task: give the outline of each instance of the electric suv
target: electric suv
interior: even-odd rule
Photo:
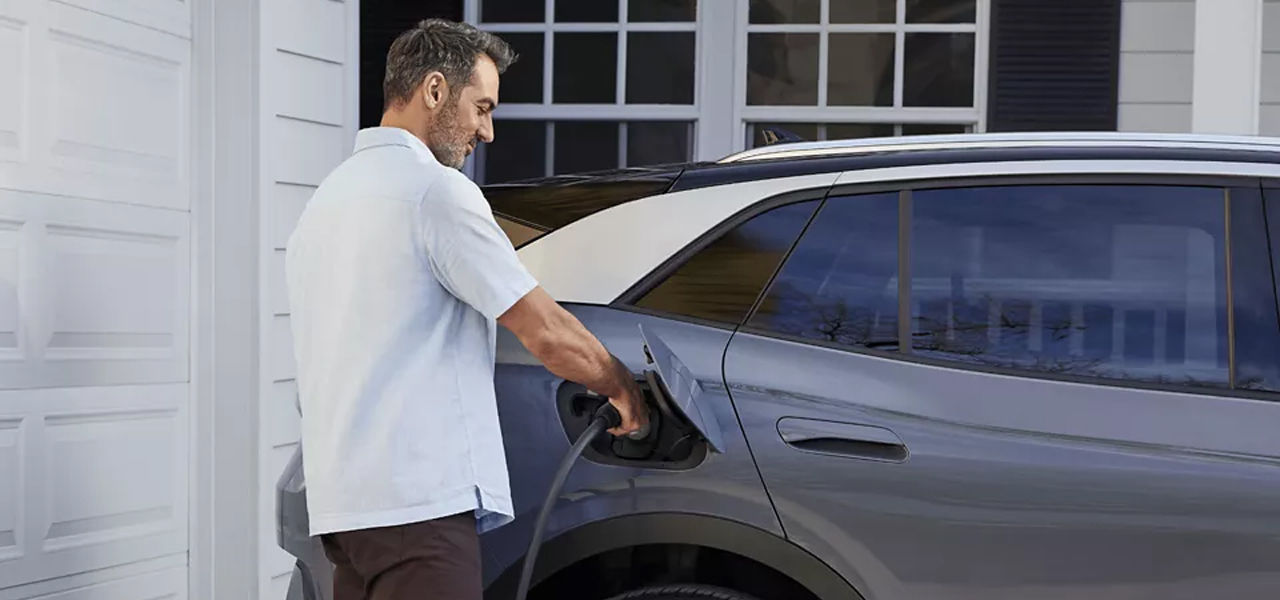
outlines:
[[[707,163],[597,173],[486,187],[493,210],[537,279],[633,370],[652,401],[655,426],[647,440],[599,439],[576,465],[555,505],[537,562],[531,598],[914,599],[1280,598],[1280,314],[1276,285],[1280,246],[1280,140],[1121,134],[1023,134],[946,136],[774,145]],[[491,599],[511,598],[534,522],[556,467],[601,400],[550,374],[505,331],[500,335],[496,387],[518,520],[482,537],[486,592]],[[328,566],[316,540],[308,539],[299,455],[279,481],[279,543],[298,559],[291,594],[308,600],[329,598]]]

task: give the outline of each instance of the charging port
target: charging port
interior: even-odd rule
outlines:
[[[583,452],[583,457],[593,462],[612,465],[675,470],[691,469],[703,461],[707,453],[707,443],[697,429],[672,403],[653,371],[647,371],[637,381],[650,411],[650,432],[644,439],[636,440],[626,437],[600,436]],[[588,392],[584,386],[571,382],[566,382],[559,387],[557,403],[560,416],[568,441],[576,440],[588,426],[596,409],[608,399]]]

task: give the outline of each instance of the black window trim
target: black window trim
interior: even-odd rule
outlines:
[[[638,307],[636,303],[686,263],[695,255],[719,239],[732,229],[767,211],[784,206],[818,200],[817,205],[804,226],[789,247],[779,264],[780,268],[814,217],[820,210],[832,186],[826,186],[784,192],[758,201],[732,215],[701,235],[668,258],[663,263],[640,279],[609,304],[613,307],[663,317],[668,317],[710,325],[710,320]],[[776,268],[742,318],[749,316],[777,274]],[[745,320],[734,323],[715,322],[717,327],[733,329]]]
[[[1064,174],[967,176],[935,179],[924,179],[890,183],[846,184],[831,187],[804,232],[831,198],[873,194],[896,190],[907,192],[899,196],[899,203],[911,201],[911,192],[918,191],[990,186],[1062,185],[1152,185],[1220,188],[1228,192],[1232,189],[1258,189],[1265,206],[1267,182],[1257,176],[1239,175],[1070,173]],[[1183,385],[1032,371],[1022,369],[976,364],[923,356],[906,351],[890,351],[846,345],[748,326],[790,256],[789,251],[751,309],[734,332],[735,336],[739,333],[880,358],[949,369],[1088,385],[1258,400],[1274,403],[1280,396],[1280,392],[1229,387],[1195,387]],[[1228,212],[1223,244],[1228,248],[1223,260],[1229,260],[1231,243]],[[1229,351],[1228,381],[1234,381],[1235,370],[1234,351]],[[898,298],[900,328],[903,306],[909,307],[909,299]],[[904,224],[899,210],[899,231],[910,230],[909,224]],[[899,235],[899,250],[911,241]],[[1229,324],[1234,307],[1228,301]],[[1224,197],[1224,207],[1230,208]],[[1278,178],[1275,189],[1280,190]],[[1233,295],[1228,288],[1228,299]]]

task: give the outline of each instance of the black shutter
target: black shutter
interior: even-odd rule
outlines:
[[[382,86],[385,73],[386,53],[397,36],[425,18],[442,18],[458,21],[462,20],[463,0],[363,0],[360,7],[360,70],[359,107],[361,128],[375,126],[381,121],[383,102]]]
[[[1117,118],[1121,0],[992,0],[988,111],[988,131],[1044,131],[1115,130]]]

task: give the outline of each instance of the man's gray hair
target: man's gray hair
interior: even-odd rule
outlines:
[[[384,108],[410,101],[417,88],[430,72],[440,71],[450,86],[451,95],[455,95],[471,81],[477,58],[481,54],[488,56],[495,64],[499,73],[503,73],[516,59],[515,53],[507,43],[497,36],[480,30],[469,24],[439,19],[426,19],[399,35],[388,51],[384,83]]]

